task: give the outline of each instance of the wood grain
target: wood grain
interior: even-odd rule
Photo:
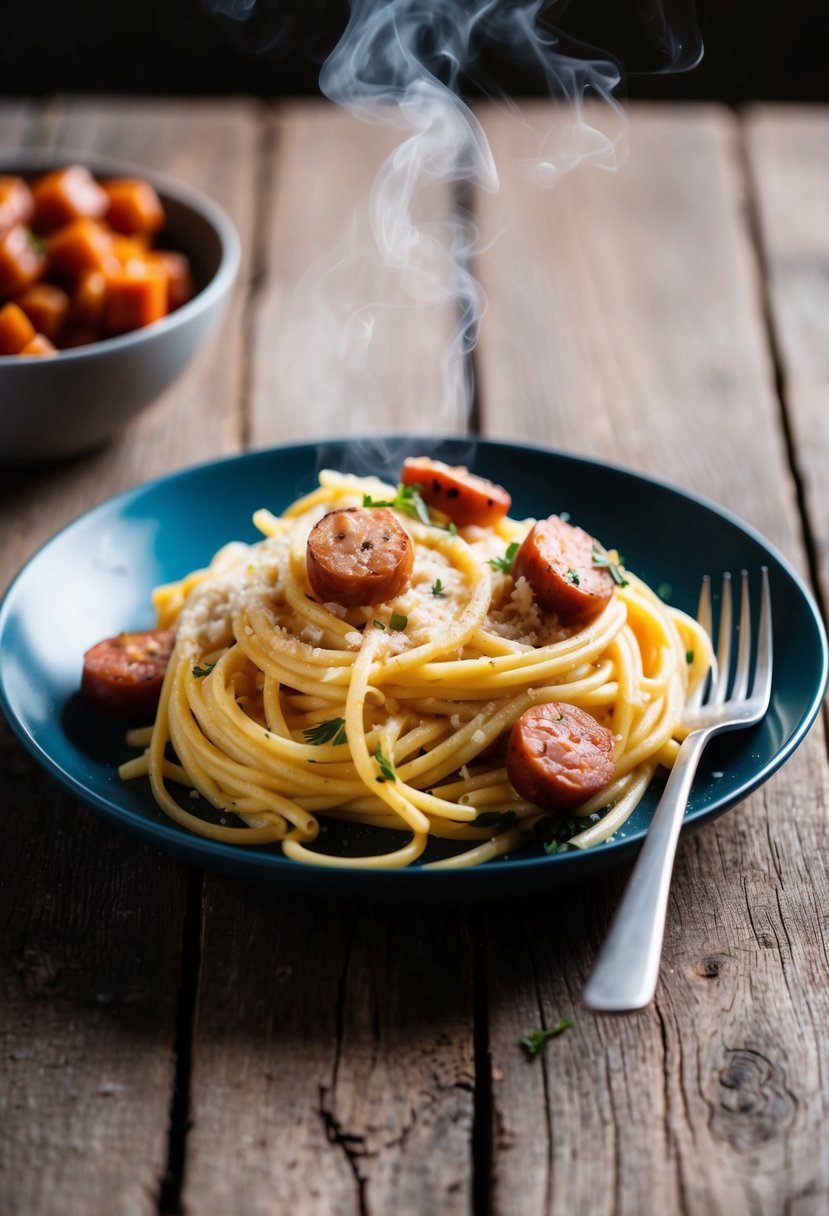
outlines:
[[[380,123],[368,124],[326,104],[286,103],[277,109],[274,148],[267,178],[261,254],[263,269],[254,323],[256,347],[252,378],[251,439],[255,446],[285,440],[408,431],[463,432],[468,424],[466,404],[451,370],[458,366],[450,357],[457,316],[453,279],[442,250],[453,213],[449,187],[416,190],[411,215],[420,235],[412,234],[405,265],[390,266],[378,250],[369,215],[370,196],[379,174],[404,135]],[[377,204],[376,227],[391,220]]]
[[[181,969],[180,949],[187,888],[185,869],[111,829],[59,792],[2,728],[2,763],[6,793],[5,860],[0,886],[4,996],[0,1016],[5,1068],[0,1184],[0,1207],[4,1212],[156,1214],[168,1157],[168,1121],[175,1080],[174,1044]],[[244,344],[238,300],[221,347],[199,360],[172,393],[105,450],[47,470],[29,469],[5,475],[0,496],[2,582],[52,532],[101,498],[169,468],[235,446],[241,429]],[[229,208],[247,239],[254,191],[256,119],[246,104],[177,105],[101,101],[0,113],[2,143],[53,143],[56,148],[109,155],[165,169],[213,192]]]
[[[829,593],[829,501],[825,472],[829,451],[829,421],[826,416],[826,403],[829,398],[829,234],[825,220],[829,203],[829,114],[818,108],[757,107],[748,114],[745,123],[746,152],[766,276],[768,303],[799,473],[802,484],[824,601]]]
[[[186,1212],[206,1214],[238,1210],[256,1216],[295,1211],[309,1214],[387,1212],[394,1201],[405,1213],[459,1213],[469,1211],[469,1151],[472,1117],[471,952],[462,917],[366,908],[287,900],[212,880],[207,889],[200,1009],[195,1044],[192,1117],[184,1195]]]
[[[579,993],[621,887],[620,877],[486,920],[493,1083],[494,1213],[701,1213],[818,1212],[826,1205],[829,1165],[821,1147],[826,1102],[819,1079],[827,1065],[821,1027],[829,1013],[821,974],[826,957],[816,908],[829,896],[825,863],[827,781],[823,732],[819,725],[784,772],[745,804],[679,849],[658,999],[648,1011],[622,1019],[600,1020],[579,1008]],[[629,161],[615,177],[579,170],[547,196],[531,188],[513,158],[522,155],[521,135],[502,113],[481,113],[502,171],[502,196],[478,200],[484,233],[510,220],[508,229],[477,263],[491,303],[478,356],[486,430],[616,460],[710,496],[762,527],[802,570],[806,567],[766,333],[757,265],[744,215],[736,121],[718,109],[633,108]],[[571,1016],[576,1026],[549,1045],[541,1061],[525,1060],[517,1044],[523,1032]],[[529,123],[538,126],[544,113],[530,109]]]
[[[533,130],[543,126],[546,109],[527,107],[528,128],[498,111],[483,112],[503,181],[499,195],[481,197],[478,208],[483,238],[502,233],[476,265],[490,302],[479,352],[483,420],[487,434],[530,438],[569,450],[614,459],[705,495],[745,516],[788,552],[798,555],[791,479],[748,478],[741,471],[771,458],[776,468],[785,468],[785,455],[755,262],[739,209],[742,190],[735,119],[716,107],[631,107],[630,158],[616,175],[583,167],[548,192],[529,182],[520,158],[533,144]]]

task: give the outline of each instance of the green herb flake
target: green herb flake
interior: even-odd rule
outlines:
[[[693,650],[687,650],[686,653],[686,663],[690,665],[694,663],[695,654]]]
[[[569,567],[566,572],[566,579],[574,585],[578,586],[580,582],[580,577],[578,572],[575,568]]]
[[[393,611],[390,618],[389,626],[392,630],[401,631],[405,629],[408,623],[408,617]]]
[[[215,663],[208,663],[204,664],[196,664],[192,670],[192,675],[196,678],[202,678],[208,675],[213,670],[216,665]]]
[[[436,597],[445,598],[446,594],[440,579],[438,577],[435,581],[430,590],[432,595]]]
[[[475,819],[471,821],[470,826],[477,827],[494,827],[498,829],[496,834],[500,834],[513,828],[517,822],[516,811],[510,810],[505,812],[493,811],[484,811],[477,815]]]
[[[316,746],[330,744],[335,746],[347,743],[347,737],[345,729],[345,720],[339,716],[332,719],[321,722],[315,726],[303,730],[303,735],[307,744]]]
[[[387,500],[372,499],[370,494],[363,494],[363,507],[384,507],[393,509],[417,519],[428,526],[432,522],[428,508],[420,493],[420,485],[406,485],[398,482],[397,490],[394,498]]]
[[[590,825],[591,820],[586,817],[545,817],[536,824],[534,831],[536,837],[540,839],[545,853],[551,855],[568,851],[570,847],[569,840]]]
[[[663,601],[667,601],[671,598],[672,592],[672,584],[663,581],[657,588],[657,594]]]
[[[553,840],[544,844],[544,850],[547,855],[554,855],[560,853],[568,852],[570,848],[569,843],[570,842]]]
[[[447,524],[446,529],[449,533],[449,534],[454,536],[458,535],[458,529],[454,521],[451,521]]]
[[[518,542],[511,542],[507,548],[504,557],[488,559],[487,564],[494,569],[506,574],[511,574],[516,555],[518,551],[519,546]]]
[[[385,630],[385,624],[378,619],[373,619],[373,625],[374,627],[381,630]]]
[[[623,568],[623,562],[621,558],[618,563],[611,561],[609,555],[594,545],[592,551],[592,565],[599,568],[606,568],[614,581],[618,586],[623,587],[628,585],[628,580],[624,577]]]
[[[558,1036],[575,1024],[568,1018],[562,1018],[554,1027],[537,1029],[520,1038],[520,1045],[524,1047],[530,1059],[535,1059],[540,1055],[545,1045],[552,1039]]]
[[[374,752],[374,757],[380,770],[381,775],[377,776],[376,780],[381,783],[385,781],[395,782],[397,779],[393,764],[391,760],[385,756],[379,743]]]

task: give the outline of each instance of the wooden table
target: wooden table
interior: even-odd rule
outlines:
[[[829,1211],[829,1041],[827,809],[829,770],[821,721],[788,765],[745,804],[684,842],[678,856],[658,998],[645,1012],[619,1019],[597,1019],[579,1006],[579,993],[622,887],[624,874],[510,907],[455,909],[339,907],[274,895],[187,869],[118,832],[56,788],[3,729],[4,857],[0,890],[3,960],[0,1210],[5,1213],[350,1216],[712,1213],[804,1215]],[[2,482],[2,583],[54,530],[114,492],[186,464],[260,445],[355,431],[429,429],[524,439],[616,461],[711,497],[763,531],[824,596],[829,588],[829,113],[816,110],[631,107],[629,160],[618,174],[579,169],[551,193],[530,187],[509,152],[521,152],[521,130],[503,110],[479,110],[502,172],[502,192],[470,196],[484,233],[500,233],[474,263],[490,302],[475,362],[478,388],[472,412],[441,400],[437,354],[454,319],[452,306],[399,312],[371,391],[345,377],[309,399],[296,358],[319,370],[319,327],[305,273],[343,240],[390,145],[390,134],[317,104],[102,100],[0,106],[1,142],[115,155],[166,170],[211,192],[233,216],[244,242],[244,270],[225,330],[174,389],[106,450],[46,471],[6,474]],[[521,1034],[567,1016],[575,1025],[531,1062],[518,1045]],[[529,105],[529,123],[543,128],[549,111]],[[453,205],[448,190],[431,200],[440,213]]]

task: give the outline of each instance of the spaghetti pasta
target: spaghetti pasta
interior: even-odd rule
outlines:
[[[605,606],[587,623],[567,624],[540,607],[526,578],[515,576],[509,560],[535,523],[505,516],[492,526],[455,528],[445,517],[378,480],[323,470],[318,488],[277,516],[260,509],[253,518],[264,539],[250,546],[231,542],[208,566],[154,592],[159,627],[177,632],[154,725],[129,737],[142,752],[120,768],[123,779],[148,777],[158,806],[182,827],[214,840],[243,845],[278,842],[285,856],[298,862],[329,866],[397,867],[422,858],[430,841],[442,841],[440,858],[425,863],[442,868],[475,865],[516,849],[533,833],[561,835],[558,816],[520,796],[505,767],[506,742],[517,721],[532,706],[563,703],[586,711],[612,735],[613,778],[568,814],[568,845],[583,849],[608,838],[626,821],[660,766],[671,766],[676,755],[685,696],[710,670],[710,643],[695,621],[665,603],[642,581],[626,570]],[[414,547],[411,575],[401,593],[385,603],[346,607],[311,594],[305,565],[309,531],[329,512],[389,502]],[[357,857],[322,851],[321,818],[406,832],[401,847]]]

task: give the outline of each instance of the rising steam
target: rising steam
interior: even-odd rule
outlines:
[[[316,334],[317,347],[299,365],[282,371],[294,382],[289,395],[297,400],[312,398],[331,419],[343,413],[356,392],[375,417],[382,420],[384,403],[371,369],[381,336],[378,326],[391,310],[450,308],[455,316],[454,334],[441,356],[444,416],[449,426],[463,418],[472,394],[469,354],[476,344],[486,301],[470,267],[480,238],[466,204],[469,189],[498,190],[498,170],[483,129],[461,95],[464,82],[498,95],[497,82],[481,79],[486,54],[507,55],[544,79],[549,95],[558,101],[551,130],[539,133],[532,177],[539,186],[550,187],[565,173],[585,162],[603,169],[615,169],[624,153],[626,127],[615,93],[621,78],[613,59],[567,48],[546,20],[543,0],[351,0],[347,27],[321,70],[320,86],[325,96],[368,123],[383,123],[395,131],[396,144],[375,178],[364,216],[353,216],[339,248],[310,270],[300,284],[290,313],[294,323]],[[224,13],[245,22],[268,5],[267,0],[212,0]],[[390,289],[385,298],[360,297],[360,279],[371,259],[382,269],[368,276],[372,284],[385,280]],[[584,100],[599,101],[614,122],[595,126]],[[444,190],[443,205],[433,206],[436,189]],[[296,378],[307,380],[300,392]]]
[[[498,189],[498,172],[484,132],[460,93],[461,74],[471,76],[478,51],[486,42],[514,52],[520,59],[533,59],[541,68],[551,94],[569,104],[552,148],[548,139],[539,149],[539,181],[547,185],[585,158],[606,169],[617,166],[617,145],[584,119],[583,99],[589,91],[618,109],[612,95],[620,77],[612,63],[564,55],[554,34],[541,26],[541,0],[484,0],[353,0],[347,28],[319,76],[322,91],[332,100],[367,122],[386,122],[401,131],[400,142],[379,173],[369,199],[370,226],[376,248],[385,265],[394,269],[404,292],[419,305],[455,300],[460,311],[454,335],[442,357],[444,418],[457,417],[457,403],[471,394],[468,354],[476,344],[486,301],[469,267],[479,235],[459,193],[451,217],[440,224],[424,224],[416,215],[420,193],[432,182],[461,183],[491,192]]]

